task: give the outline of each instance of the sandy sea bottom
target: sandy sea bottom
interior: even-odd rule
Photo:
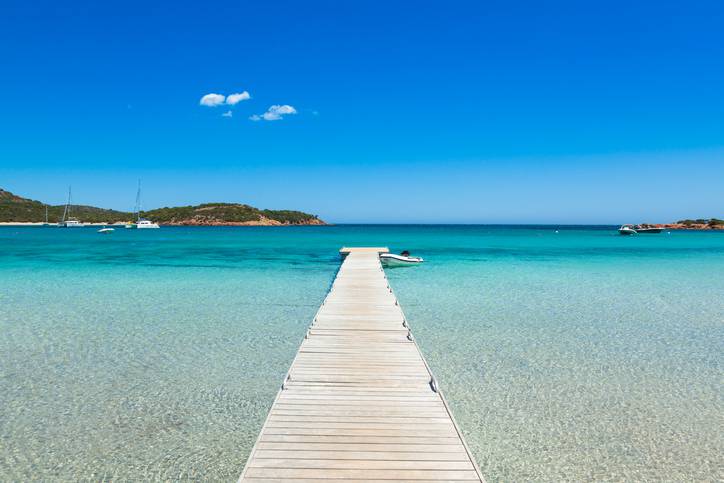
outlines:
[[[152,233],[119,231],[105,238],[92,229],[0,228],[0,480],[161,479],[233,480],[238,476],[290,361],[340,262],[335,251],[342,245],[389,245],[396,250],[408,248],[428,259],[422,267],[388,270],[390,281],[484,474],[491,481],[552,480],[721,480],[724,476],[722,357],[724,350],[724,234],[675,233],[649,237],[620,237],[610,230],[501,227],[343,226],[304,228],[165,228]]]

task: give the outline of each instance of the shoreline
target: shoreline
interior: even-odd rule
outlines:
[[[338,224],[332,223],[307,223],[233,222],[203,223],[185,223],[159,223],[160,226],[169,227],[256,227],[260,226],[277,227],[310,226],[333,226]],[[668,230],[683,231],[724,231],[724,225],[709,225],[657,224],[652,226]],[[552,224],[463,224],[470,226],[488,226],[549,227],[553,228],[574,227],[613,227],[618,226],[605,224],[597,225],[574,225]],[[30,222],[0,222],[0,227],[58,227],[58,223]],[[110,223],[91,222],[82,223],[82,227],[96,227],[100,226],[119,227],[124,227],[128,223]],[[386,223],[383,225],[409,225],[404,223]],[[447,226],[448,224],[429,224]],[[459,226],[456,224],[449,224],[450,226]],[[355,222],[350,225],[360,225]],[[380,224],[368,223],[375,226]],[[422,225],[420,224],[408,224],[412,225]]]
[[[247,226],[251,227],[256,226],[281,227],[304,226],[330,226],[333,224],[323,223],[283,223],[279,222],[275,223],[245,222],[225,222],[223,223],[175,223],[167,224],[159,223],[160,226],[171,227],[206,227],[229,226],[243,227]],[[0,222],[0,227],[59,227],[57,223],[31,222]],[[100,226],[117,227],[123,227],[129,223],[108,223],[90,222],[88,223],[82,223],[80,227],[96,227]]]
[[[724,225],[710,225],[698,224],[694,225],[674,224],[666,224],[662,225],[653,225],[657,228],[661,228],[669,230],[676,230],[680,231],[684,230],[695,231],[720,231],[724,230]]]

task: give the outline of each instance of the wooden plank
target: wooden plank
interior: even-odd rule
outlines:
[[[408,366],[408,368],[386,367],[382,367],[375,369],[370,369],[364,368],[358,369],[351,367],[328,366],[304,367],[295,366],[293,374],[306,375],[310,375],[321,374],[326,375],[330,374],[342,377],[351,376],[367,377],[378,380],[381,376],[398,378],[408,376],[420,376],[429,381],[431,377],[416,367]]]
[[[287,421],[271,420],[265,429],[265,434],[295,434],[318,435],[333,435],[386,436],[416,436],[425,437],[430,436],[455,437],[455,429],[451,422],[421,425],[410,423],[364,422],[331,422],[309,421]]]
[[[290,389],[305,388],[323,388],[358,389],[371,390],[375,388],[382,390],[392,389],[410,391],[419,391],[421,389],[428,389],[430,386],[428,382],[423,383],[419,381],[413,381],[409,382],[401,381],[365,381],[326,382],[320,382],[296,380],[288,380],[285,385]]]
[[[251,467],[258,468],[316,469],[341,469],[388,470],[463,470],[472,471],[473,467],[470,461],[422,461],[390,460],[367,460],[361,459],[357,460],[311,459],[261,459],[257,458],[252,462]]]
[[[396,381],[400,382],[418,380],[425,382],[430,380],[430,376],[426,374],[415,373],[411,374],[372,374],[368,373],[356,374],[345,373],[344,371],[332,371],[320,371],[307,374],[303,372],[292,372],[293,380],[298,381],[313,380],[319,382],[343,382],[352,380],[355,381],[364,381],[372,383],[381,383],[385,381]]]
[[[455,453],[464,452],[464,447],[459,441],[454,444],[441,444],[409,443],[405,444],[383,443],[378,444],[358,443],[304,443],[282,442],[264,442],[259,442],[258,449],[298,451],[367,451],[402,452],[450,453]]]
[[[319,483],[320,481],[324,481],[324,483],[355,483],[359,482],[370,483],[388,483],[392,480],[382,479],[363,479],[331,478],[322,480],[316,479],[294,478],[295,479],[263,478],[244,478],[244,481],[251,483]],[[465,483],[471,480],[434,480],[438,483]],[[404,480],[409,483],[423,483],[431,481],[429,480],[420,480],[414,479],[412,480]]]
[[[315,450],[269,450],[259,449],[256,454],[257,458],[311,459],[324,458],[335,460],[357,459],[358,460],[394,460],[398,461],[402,460],[411,461],[470,461],[464,451],[439,453],[441,452],[422,452],[418,451],[404,452],[374,451],[333,451],[327,450],[323,451]]]
[[[370,445],[409,445],[411,451],[416,451],[420,444],[420,438],[413,436],[351,436],[347,435],[341,436],[298,434],[264,434],[261,438],[260,442],[271,443],[303,443],[336,444],[338,451],[343,451],[352,444],[357,444],[366,451],[378,451],[377,447],[371,447]],[[464,453],[462,446],[458,446],[460,442],[457,436],[428,436],[423,443],[431,447],[442,446],[454,446],[458,448],[460,455]],[[297,448],[295,451],[302,453],[315,450]]]
[[[306,478],[323,480],[332,478],[353,479],[378,479],[410,481],[415,479],[422,480],[444,480],[481,481],[474,470],[387,470],[365,469],[300,469],[278,468],[259,468],[251,466],[247,470],[247,476],[251,478],[278,478],[291,479]]]
[[[413,394],[408,396],[390,395],[350,395],[333,393],[325,395],[315,395],[291,393],[292,394],[284,393],[279,400],[284,401],[300,400],[305,401],[321,400],[326,402],[333,401],[388,401],[403,402],[409,403],[414,402],[427,402],[432,401],[436,402],[439,400],[433,396]]]
[[[276,421],[281,422],[356,422],[382,423],[393,424],[397,423],[423,425],[449,422],[449,419],[441,417],[430,417],[426,418],[420,417],[401,417],[379,416],[358,417],[341,415],[333,416],[311,416],[307,415],[301,416],[280,415],[270,412],[269,423]]]
[[[339,252],[342,254],[351,254],[353,253],[358,254],[362,254],[371,253],[377,255],[380,253],[388,253],[389,249],[386,247],[342,247]]]
[[[456,434],[454,428],[438,429],[416,429],[400,427],[388,429],[372,425],[366,428],[311,428],[307,427],[299,428],[281,428],[270,426],[265,427],[264,434],[269,435],[275,434],[280,435],[313,435],[322,436],[326,435],[371,436],[375,435],[386,436],[393,436],[397,435],[402,436],[419,437],[421,442],[424,442],[426,437],[430,436],[432,437],[443,436],[441,437],[453,436]]]
[[[299,383],[295,389],[294,394],[301,395],[328,395],[333,394],[378,396],[382,395],[407,396],[413,395],[418,396],[423,394],[415,388],[401,387],[397,388],[391,387],[374,387],[370,386],[364,387],[330,387],[327,385],[307,385]],[[294,382],[289,382],[289,385],[294,385]]]
[[[325,410],[279,409],[273,408],[273,414],[281,416],[299,416],[303,417],[310,416],[341,416],[339,415],[352,416],[369,417],[371,416],[400,417],[410,413],[416,417],[440,417],[441,411],[428,411],[418,410],[413,413],[406,412],[399,410],[395,411],[389,410],[350,411],[342,410],[335,410],[332,408]]]
[[[404,315],[388,283],[379,261],[380,248],[345,249],[344,261],[293,362],[283,387],[275,401],[240,478],[244,481],[293,481],[300,483],[307,481],[483,481],[480,473],[466,446],[443,397],[433,390],[429,368],[404,322]]]
[[[304,398],[285,397],[279,400],[277,404],[283,404],[301,406],[320,406],[325,407],[329,405],[331,400],[334,405],[339,407],[344,406],[347,408],[354,409],[358,407],[364,408],[369,407],[378,408],[393,407],[400,408],[402,399],[406,402],[404,406],[412,412],[417,409],[439,408],[444,410],[444,406],[439,400],[429,399],[421,397],[416,399],[406,398],[399,398],[396,400],[378,398],[361,400],[357,399],[340,398],[327,400],[319,398],[314,399]]]

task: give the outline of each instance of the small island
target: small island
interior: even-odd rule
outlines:
[[[167,207],[141,212],[141,216],[163,225],[180,226],[277,226],[300,225],[327,225],[315,215],[293,210],[272,210],[256,208],[245,204],[229,203],[207,203],[195,206]],[[0,188],[0,224],[30,224],[57,223],[62,219],[65,205],[52,206],[16,195]],[[136,219],[133,213],[81,205],[72,205],[72,215],[83,223],[92,224],[105,224],[126,223]]]
[[[688,219],[680,220],[674,223],[657,225],[653,226],[676,230],[724,230],[724,220],[715,218],[708,219]]]

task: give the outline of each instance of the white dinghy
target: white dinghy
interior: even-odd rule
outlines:
[[[408,251],[404,251],[400,254],[384,253],[380,254],[380,260],[383,266],[388,267],[395,267],[417,265],[423,262],[423,258],[410,256],[410,254]]]

